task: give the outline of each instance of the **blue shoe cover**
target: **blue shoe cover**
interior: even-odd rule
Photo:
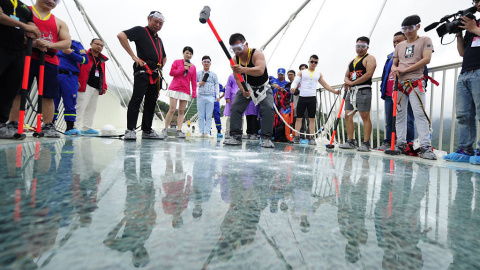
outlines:
[[[82,134],[86,134],[93,135],[100,134],[100,132],[94,129],[90,129],[86,131],[82,131]]]

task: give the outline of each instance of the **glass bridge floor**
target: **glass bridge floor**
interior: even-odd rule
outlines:
[[[415,157],[390,157],[378,152],[363,154],[351,151],[326,152],[324,147],[277,144],[275,149],[263,149],[255,142],[244,142],[243,146],[229,147],[217,141],[200,139],[126,142],[121,140],[82,137],[75,139],[11,141],[0,144],[0,269],[331,269],[480,269],[480,167],[439,161],[427,162]]]

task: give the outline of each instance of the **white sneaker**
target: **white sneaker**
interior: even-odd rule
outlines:
[[[124,140],[136,140],[137,136],[136,138],[136,132],[133,130],[125,130]]]

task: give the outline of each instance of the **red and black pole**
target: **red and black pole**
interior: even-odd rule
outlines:
[[[231,65],[235,65],[235,64],[226,47],[212,23],[210,19],[209,20],[211,10],[209,6],[204,6],[200,14],[200,18],[199,19],[202,24],[208,23],[212,31],[223,50],[229,60]],[[241,83],[245,91],[248,91],[246,84],[241,75],[237,73],[236,75]]]
[[[14,134],[14,139],[25,139],[26,137],[23,131],[24,129],[25,109],[27,96],[29,76],[30,67],[32,51],[33,39],[27,37],[27,47],[25,59],[23,78],[22,84],[21,95],[19,118],[18,129],[16,134]]]
[[[392,155],[399,155],[400,151],[395,149],[396,126],[397,106],[398,81],[398,77],[397,76],[394,83],[393,100],[393,108],[392,125],[391,144],[391,149],[389,150],[385,150],[385,154]]]
[[[338,115],[335,123],[333,132],[331,138],[330,142],[327,146],[326,144],[326,148],[331,149],[335,148],[334,147],[333,143],[336,133],[339,121],[340,121],[341,116],[345,101],[348,91],[345,90],[345,94],[344,94]]]
[[[38,92],[37,119],[37,123],[36,130],[33,134],[34,137],[43,137],[44,135],[45,134],[41,131],[42,115],[42,107],[43,95],[44,81],[45,59],[45,52],[41,51],[40,54],[40,64],[39,75]]]

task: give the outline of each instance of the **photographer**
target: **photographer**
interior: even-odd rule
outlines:
[[[463,24],[458,27],[467,30],[464,37],[461,31],[456,33],[457,41],[457,48],[459,53],[463,58],[462,68],[461,73],[458,78],[456,100],[456,117],[458,121],[459,133],[463,135],[459,137],[458,147],[457,151],[450,154],[444,157],[445,160],[450,161],[478,163],[474,161],[479,158],[478,150],[474,157],[473,145],[476,139],[476,115],[480,117],[480,94],[479,90],[480,86],[480,29],[478,26],[479,21],[469,18],[466,16],[461,18]],[[474,2],[478,12],[480,9],[480,0],[475,0]],[[480,148],[480,143],[477,148]]]

